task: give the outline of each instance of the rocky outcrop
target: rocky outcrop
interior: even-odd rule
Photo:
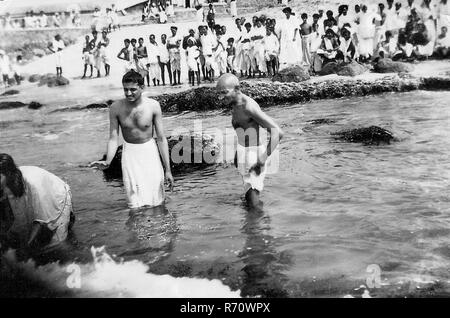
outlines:
[[[272,81],[285,82],[302,82],[310,79],[310,75],[307,69],[304,68],[299,66],[291,66],[286,68],[279,71],[279,73],[275,75],[272,79]]]
[[[31,103],[27,104],[21,102],[15,101],[7,101],[5,102],[0,102],[0,110],[7,109],[11,109],[20,108],[28,106],[28,108],[33,109],[38,109],[42,107],[42,104],[38,103],[39,102],[32,101]]]
[[[411,72],[415,69],[414,68],[411,64],[395,61],[392,60],[388,58],[383,58],[385,59],[379,59],[374,65],[374,71],[378,73],[406,73]]]
[[[351,61],[350,63],[343,63],[339,64],[335,62],[331,62],[326,64],[319,73],[319,74],[323,76],[332,74],[336,74],[342,76],[348,76],[352,77],[363,74],[364,73],[368,71],[368,69],[364,66],[355,61]]]
[[[39,74],[34,74],[30,76],[29,75],[28,81],[32,83],[40,81],[40,80],[42,76]]]
[[[29,109],[34,109],[32,110],[40,109],[43,105],[38,102],[32,101],[28,106]]]
[[[211,136],[205,134],[201,135],[193,135],[172,136],[168,138],[169,154],[172,173],[176,174],[204,168],[216,164],[217,157],[220,153],[221,149],[219,144],[215,142]],[[115,156],[108,169],[104,170],[105,177],[108,179],[122,178],[121,164],[122,146],[120,146],[117,151]],[[102,160],[106,160],[106,155],[104,155]]]
[[[21,102],[13,101],[7,101],[5,102],[0,102],[0,110],[6,109],[10,109],[19,108],[27,106],[28,105]]]
[[[11,89],[13,90],[8,90],[1,94],[0,96],[6,96],[15,95],[19,94],[19,91],[17,90]]]
[[[67,85],[70,83],[69,80],[62,76],[57,76],[54,74],[48,74],[41,76],[38,86],[39,85],[40,86],[47,85],[48,87],[63,86]]]
[[[349,63],[339,65],[337,72],[338,75],[343,76],[348,76],[352,77],[363,74],[369,70],[363,65],[353,60]]]
[[[349,142],[362,143],[366,145],[378,145],[383,143],[388,144],[395,139],[392,133],[385,129],[381,128],[377,126],[370,126],[370,127],[354,129],[340,132],[334,134],[336,137],[338,139]]]

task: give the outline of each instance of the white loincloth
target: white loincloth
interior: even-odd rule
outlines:
[[[244,190],[245,194],[249,189],[254,189],[260,192],[264,189],[264,180],[266,175],[267,169],[267,160],[265,165],[261,168],[261,172],[258,176],[254,171],[250,172],[249,171],[252,166],[257,163],[258,155],[262,154],[266,149],[265,145],[256,146],[250,147],[245,147],[239,144],[237,146],[237,167],[239,172],[242,176],[244,185]]]
[[[130,208],[137,208],[145,206],[157,206],[163,204],[165,195],[164,192],[164,172],[159,153],[155,140],[153,138],[147,142],[142,144],[132,144],[124,141],[122,156],[122,166],[123,180],[128,200],[128,204]]]

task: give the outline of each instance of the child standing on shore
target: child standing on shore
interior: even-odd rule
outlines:
[[[236,48],[234,46],[234,37],[233,39],[232,37],[227,40],[227,50],[226,48],[227,56],[227,72],[235,74],[236,72],[234,68],[234,60],[236,52]]]

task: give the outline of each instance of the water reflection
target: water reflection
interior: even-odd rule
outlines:
[[[263,208],[253,209],[247,207],[244,213],[243,224],[241,231],[245,238],[245,244],[243,250],[238,256],[245,264],[242,269],[243,275],[242,279],[243,283],[241,296],[283,297],[287,297],[288,293],[283,286],[288,278],[280,272],[285,266],[279,263],[280,254],[278,254],[274,245],[275,241],[274,237],[270,234],[271,228],[271,217],[265,213]]]

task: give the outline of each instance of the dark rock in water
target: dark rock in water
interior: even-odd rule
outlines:
[[[11,89],[13,90],[8,90],[6,91],[2,94],[0,96],[6,96],[19,94],[19,91],[17,90]]]
[[[61,86],[67,85],[70,83],[69,80],[64,77],[60,76],[58,77],[54,74],[46,74],[41,77],[38,85],[40,86],[47,85],[48,87]]]
[[[220,152],[220,147],[211,136],[205,134],[201,135],[194,135],[172,136],[168,138],[169,154],[171,164],[172,174],[181,173],[204,168],[216,164],[216,160]],[[104,170],[105,177],[108,179],[122,178],[122,173],[121,166],[122,146],[119,146],[115,156],[108,169]],[[103,155],[102,160],[106,160],[106,155]]]
[[[105,103],[92,103],[94,104],[90,104],[85,107],[87,109],[95,109],[104,108],[108,108],[108,105]]]
[[[371,126],[366,128],[360,128],[347,131],[344,131],[336,133],[337,138],[349,142],[362,143],[368,145],[378,145],[382,143],[390,144],[390,142],[394,140],[394,136],[388,130],[375,126]]]
[[[28,106],[29,109],[31,109],[35,110],[41,108],[43,105],[38,102],[32,101]]]
[[[388,58],[383,58],[385,59],[379,59],[377,63],[374,66],[374,71],[378,73],[406,73],[410,72],[414,70],[414,67],[410,64],[405,63],[396,61],[392,61],[392,60]]]
[[[421,89],[432,90],[450,90],[450,78],[422,78]]]
[[[272,78],[272,81],[285,82],[302,82],[310,79],[310,75],[307,69],[304,68],[299,66],[292,66],[286,68],[282,70]]]
[[[0,102],[0,109],[8,109],[19,108],[27,106],[28,105],[21,102],[15,102],[17,101],[10,102],[6,101],[8,102]]]
[[[317,119],[309,121],[308,123],[314,125],[331,124],[336,122],[337,121],[333,119],[329,119],[326,118],[322,119]]]
[[[41,77],[42,76],[38,74],[35,74],[31,75],[28,79],[28,81],[32,83],[40,81]]]
[[[338,69],[337,74],[341,76],[351,76],[351,77],[363,74],[367,71],[366,67],[353,60],[350,63],[344,64],[339,65]]]
[[[337,73],[339,69],[339,67],[338,63],[334,62],[330,62],[323,66],[323,68],[319,71],[319,75],[323,76]]]

